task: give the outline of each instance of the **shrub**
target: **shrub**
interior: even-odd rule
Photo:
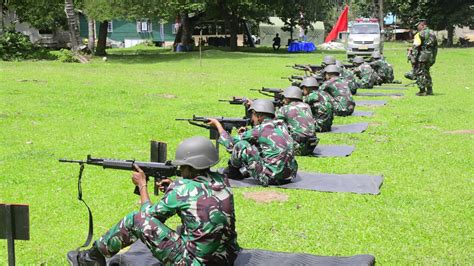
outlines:
[[[0,59],[7,61],[15,61],[31,59],[52,59],[51,55],[47,49],[34,44],[30,41],[29,37],[19,32],[14,31],[14,29],[7,29],[0,37]]]
[[[75,58],[74,54],[71,50],[67,49],[61,49],[57,55],[58,60],[61,62],[66,63],[71,63],[78,62],[80,61],[76,58]]]

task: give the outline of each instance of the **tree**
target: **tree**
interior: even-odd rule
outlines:
[[[52,0],[47,2],[43,1],[29,0],[9,0],[4,2],[4,6],[10,10],[14,10],[20,22],[27,22],[33,27],[38,29],[41,32],[53,33],[58,29],[63,29],[67,28],[67,22],[64,10],[64,1],[60,0]]]
[[[67,18],[68,23],[71,42],[71,49],[75,52],[77,53],[79,49],[81,42],[80,38],[79,27],[76,14],[74,8],[74,4],[73,0],[65,0],[64,4],[65,6],[64,10]]]
[[[427,19],[429,27],[435,30],[447,30],[448,34],[447,39],[447,45],[450,46],[453,44],[454,30],[455,26],[474,26],[474,22],[470,8],[470,1],[458,0],[434,0],[430,1],[426,0],[392,0],[391,9],[390,11],[395,14],[407,25],[412,26],[418,19],[423,18]]]
[[[275,13],[284,23],[283,31],[289,31],[290,33],[291,39],[293,39],[293,34],[294,28],[298,25],[302,26],[305,29],[312,28],[311,23],[315,22],[319,20],[326,21],[330,14],[333,8],[333,6],[329,0],[276,0],[275,3]]]

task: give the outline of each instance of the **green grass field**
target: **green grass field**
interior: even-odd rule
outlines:
[[[319,63],[325,53],[298,54],[276,53],[263,49],[233,53],[217,50],[203,50],[201,67],[198,52],[175,54],[155,49],[110,51],[107,63],[98,57],[88,64],[67,64],[49,61],[27,62],[0,62],[0,202],[30,204],[31,241],[16,241],[17,264],[32,264],[65,265],[65,253],[83,244],[87,231],[87,211],[77,199],[77,165],[58,163],[57,158],[85,159],[87,154],[112,158],[149,160],[149,140],[160,140],[169,143],[169,158],[174,158],[175,147],[182,139],[195,135],[209,135],[205,130],[173,119],[195,115],[241,117],[244,108],[221,103],[216,100],[233,96],[259,96],[249,88],[289,86],[289,82],[279,78],[299,72],[284,66],[293,63]],[[382,107],[361,107],[357,109],[376,111],[373,117],[336,117],[335,124],[370,121],[369,129],[363,134],[321,134],[321,144],[355,144],[356,151],[348,158],[298,158],[300,170],[331,173],[383,174],[385,179],[379,196],[290,190],[271,188],[234,189],[238,239],[242,247],[338,256],[346,256],[364,253],[373,254],[380,264],[457,264],[472,265],[474,258],[473,223],[474,123],[474,49],[440,49],[437,62],[432,71],[435,97],[415,97],[416,89],[412,87],[400,98],[388,98],[389,104]],[[130,211],[138,209],[138,199],[134,194],[129,172],[105,170],[90,165],[84,172],[83,190],[85,199],[93,210],[96,238]],[[405,57],[405,49],[409,44],[386,44],[385,54],[394,66],[396,78],[407,83],[402,74],[410,69]],[[288,195],[288,201],[265,204],[245,199],[242,194],[249,191],[278,191]],[[0,266],[7,263],[6,241],[0,240]],[[228,155],[221,149],[221,166],[225,165]],[[173,228],[180,222],[177,218],[166,222]],[[334,53],[340,59],[344,59],[344,53]]]

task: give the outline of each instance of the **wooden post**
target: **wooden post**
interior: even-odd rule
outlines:
[[[15,250],[14,246],[13,229],[13,218],[12,214],[11,205],[7,204],[6,206],[5,204],[5,225],[6,235],[8,250],[8,262],[9,266],[14,266],[15,264]]]

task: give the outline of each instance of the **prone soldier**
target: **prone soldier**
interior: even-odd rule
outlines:
[[[379,77],[381,81],[381,83],[391,83],[394,81],[393,68],[383,57],[379,52],[373,52],[371,56],[371,60],[370,65],[372,67]]]
[[[301,82],[300,87],[302,90],[304,96],[303,101],[309,105],[316,123],[315,124],[315,132],[330,132],[334,117],[334,100],[331,95],[324,91],[318,90],[319,85],[317,80],[313,77],[307,77]]]
[[[377,75],[370,65],[366,63],[363,57],[357,56],[353,58],[353,63],[355,67],[354,72],[355,74],[358,78],[358,87],[361,88],[373,88],[374,85],[377,81],[378,77]]]
[[[357,79],[354,73],[351,69],[345,67],[343,63],[339,60],[336,60],[335,66],[339,67],[340,72],[340,76],[345,79],[348,83],[351,94],[354,95],[357,93],[358,86]]]
[[[249,176],[253,178],[262,186],[285,184],[291,182],[297,173],[298,165],[295,159],[294,142],[286,126],[283,121],[274,119],[275,115],[275,108],[273,102],[269,100],[258,99],[254,101],[249,101],[252,114],[252,120],[254,127],[251,129],[241,128],[238,135],[234,137],[230,136],[216,119],[209,119],[209,125],[214,126],[220,134],[219,143],[223,145],[231,155],[228,166],[225,171],[228,178],[235,179],[241,179]]]
[[[178,179],[172,183],[169,179],[162,180],[163,187],[170,183],[163,197],[159,202],[152,204],[149,198],[145,173],[136,165],[132,177],[133,183],[138,186],[141,199],[141,206],[139,211],[132,212],[127,215],[94,243],[92,248],[82,251],[75,250],[68,253],[67,258],[71,265],[106,265],[105,257],[111,257],[122,249],[139,240],[145,243],[155,257],[164,264],[195,265],[232,265],[240,249],[237,243],[237,235],[235,229],[235,218],[233,202],[233,193],[221,174],[211,171],[210,168],[219,162],[216,149],[210,140],[203,137],[192,137],[181,142],[177,148],[175,159],[172,164],[180,167],[182,179]],[[183,224],[179,233],[165,225],[165,221],[175,214],[179,215]],[[207,206],[199,209],[198,206]]]
[[[283,100],[283,104],[280,108],[276,110],[276,118],[284,121],[287,125],[290,133],[296,145],[295,150],[295,155],[311,155],[313,152],[319,141],[315,133],[315,121],[310,106],[302,101],[302,93],[301,89],[295,86],[291,86],[284,90],[282,94],[284,98]]]
[[[352,114],[355,108],[355,102],[351,94],[349,87],[348,82],[339,76],[340,75],[339,68],[335,65],[329,65],[324,69],[326,81],[320,86],[319,90],[324,91],[331,95],[334,99],[334,103],[335,115],[342,116],[348,116]]]

